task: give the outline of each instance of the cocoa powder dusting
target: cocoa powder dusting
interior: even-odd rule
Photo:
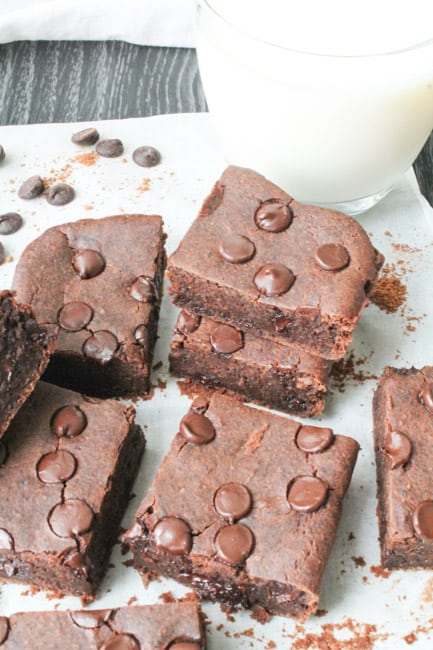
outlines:
[[[300,626],[291,646],[291,650],[372,650],[377,641],[388,639],[388,634],[379,634],[375,625],[359,623],[349,618],[338,624],[325,624],[321,626],[322,632],[318,633],[311,633],[307,632]],[[342,639],[336,638],[335,633],[344,630],[346,638]]]
[[[379,308],[387,313],[395,313],[405,301],[407,292],[406,286],[402,282],[396,275],[391,272],[391,267],[385,266],[382,270],[382,274],[373,289],[369,295],[369,300]]]
[[[73,158],[73,161],[83,165],[86,166],[91,166],[95,165],[99,158],[99,155],[95,152],[97,151],[93,151],[91,152],[79,154]]]

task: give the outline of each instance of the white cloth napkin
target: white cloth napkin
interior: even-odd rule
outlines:
[[[10,3],[3,0],[0,4],[0,42],[5,43],[20,40],[123,40],[138,44],[160,46],[194,47],[194,0],[14,0]]]

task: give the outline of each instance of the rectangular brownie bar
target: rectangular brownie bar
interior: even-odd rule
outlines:
[[[144,448],[145,440],[141,430],[134,422],[135,410],[113,400],[95,402],[76,393],[40,382],[11,424],[0,445],[0,577],[6,580],[25,582],[43,588],[76,595],[91,600],[107,566],[110,552],[119,532],[120,520],[127,506],[131,489]]]
[[[176,305],[218,321],[226,322],[242,330],[284,337],[288,342],[298,345],[321,357],[336,359],[343,356],[351,342],[353,331],[367,302],[367,298],[384,259],[373,246],[361,225],[353,219],[341,213],[296,202],[280,189],[252,170],[231,166],[221,176],[177,249],[169,259],[168,272],[171,283],[169,290]]]
[[[301,416],[317,416],[324,410],[327,384],[332,362],[313,355],[280,339],[255,336],[251,331],[241,332],[234,327],[198,316],[183,310],[179,315],[171,345],[169,358],[171,372],[180,377],[186,377],[212,388],[224,388],[234,391],[250,401]]]
[[[344,497],[349,484],[359,448],[358,443],[351,438],[333,434],[332,430],[309,426],[245,405],[229,396],[214,394],[208,403],[197,402],[181,421],[178,433],[137,513],[135,522],[124,538],[132,550],[134,566],[145,577],[157,573],[172,577],[193,587],[200,598],[223,602],[232,608],[260,606],[270,613],[305,620],[317,609],[321,580],[334,540]]]
[[[196,605],[188,603],[171,603],[169,604],[138,606],[101,610],[35,612],[17,613],[7,617],[0,616],[0,645],[3,650],[82,650],[86,649],[115,650],[144,650],[148,649],[175,650],[205,650],[206,646],[205,632],[199,609]]]
[[[374,442],[376,459],[378,512],[382,566],[390,569],[405,568],[433,568],[433,501],[432,478],[433,452],[433,367],[425,367],[420,370],[412,368],[408,369],[386,368],[379,382],[373,401],[374,431]]]

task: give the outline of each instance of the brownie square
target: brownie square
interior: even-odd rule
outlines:
[[[361,225],[343,213],[299,203],[253,170],[230,166],[223,174],[204,203],[197,217],[169,261],[170,292],[176,305],[218,321],[226,322],[244,331],[253,330],[283,337],[288,341],[308,349],[311,353],[331,359],[342,358],[351,342],[353,333],[384,258],[375,250]]]
[[[44,377],[48,381],[86,394],[101,397],[144,395],[150,389],[150,372],[157,327],[165,263],[164,240],[161,216],[131,214],[92,220],[88,219],[51,228],[29,244],[19,260],[13,283],[19,299],[30,304],[40,322],[59,325],[58,346]]]
[[[426,366],[420,370],[413,368],[408,369],[386,368],[379,382],[373,401],[374,431],[374,442],[376,459],[378,512],[382,566],[390,569],[403,568],[433,568],[433,501],[432,478],[433,456],[433,367]]]
[[[11,420],[32,391],[36,383],[45,369],[56,344],[57,326],[43,326],[37,322],[31,309],[28,305],[17,304],[13,292],[5,291],[0,291],[0,437],[4,434]]]
[[[297,422],[245,405],[229,396],[214,394],[208,403],[197,401],[180,423],[179,431],[136,515],[135,523],[124,538],[132,550],[134,566],[145,577],[157,573],[172,577],[193,587],[200,598],[223,602],[231,608],[261,606],[270,613],[305,620],[317,609],[321,580],[334,540],[344,498],[360,446],[354,439],[333,434],[330,429],[304,426]]]
[[[71,391],[40,382],[11,424],[0,444],[0,577],[7,580],[20,581],[62,593],[74,594],[90,600],[106,569],[111,548],[117,538],[121,518],[127,506],[131,488],[144,450],[145,439],[140,429],[134,422],[135,410],[113,400],[95,402]]]
[[[170,370],[175,375],[188,378],[212,388],[222,388],[231,390],[250,401],[301,416],[312,416],[320,414],[324,410],[327,384],[332,362],[313,355],[280,339],[254,335],[251,331],[242,332],[232,326],[207,319],[183,310],[179,315],[170,349]]]
[[[33,650],[81,650],[95,648],[102,650],[205,650],[206,646],[205,632],[198,607],[191,603],[169,603],[171,604],[125,607],[113,609],[98,610],[35,612],[17,613],[7,617],[0,617],[0,644],[3,650],[23,650],[27,648]]]

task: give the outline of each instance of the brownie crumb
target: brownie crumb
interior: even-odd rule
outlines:
[[[265,433],[269,426],[268,424],[264,424],[263,426],[252,434],[248,440],[245,445],[245,455],[252,455],[260,446]]]
[[[379,565],[373,565],[371,566],[370,567],[370,572],[376,576],[374,577],[380,577],[385,579],[390,577],[390,570],[382,567]]]
[[[235,618],[231,613],[232,611],[228,605],[222,603],[220,606],[221,610],[226,616],[227,621],[231,622],[235,622],[236,619]]]
[[[345,392],[346,385],[346,381],[350,380],[361,383],[367,380],[377,380],[378,376],[359,369],[359,366],[363,365],[368,361],[368,357],[355,358],[354,352],[351,352],[341,359],[333,363],[330,376],[332,387],[342,393]]]
[[[404,641],[409,645],[414,643],[417,641],[417,637],[415,633],[413,632],[412,632],[403,637]]]
[[[373,650],[375,644],[379,641],[385,640],[388,636],[387,634],[378,634],[376,625],[359,623],[349,618],[338,624],[325,624],[321,626],[323,632],[319,633],[313,633],[305,632],[303,628],[297,631],[296,637],[291,646],[291,650],[308,650],[315,649],[320,650],[324,649],[335,650]],[[350,638],[341,639],[334,636],[334,633],[343,631],[350,634]],[[302,632],[302,636],[298,635]]]
[[[266,623],[270,620],[271,616],[270,615],[264,608],[259,605],[255,605],[251,614],[251,618],[262,624]]]
[[[176,599],[171,591],[170,591],[160,594],[158,597],[162,602],[167,603],[172,603],[176,602]]]
[[[128,607],[133,605],[134,603],[138,602],[138,598],[135,596],[131,596],[127,602],[127,605]]]
[[[153,365],[152,370],[155,370],[153,371],[160,369],[163,365],[163,363],[161,359],[160,361]]]
[[[365,561],[364,557],[360,556],[351,556],[351,558],[354,563],[356,568],[363,567],[366,565],[366,561]]]
[[[318,617],[322,617],[327,615],[328,614],[328,610],[324,609],[319,609],[315,612],[315,616]]]

